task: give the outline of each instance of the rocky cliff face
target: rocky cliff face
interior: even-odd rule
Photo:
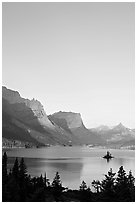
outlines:
[[[76,138],[69,132],[59,126],[51,120],[48,117],[41,103],[38,101],[34,99],[31,100],[22,98],[18,92],[11,90],[10,90],[5,87],[3,87],[2,91],[3,101],[2,105],[3,115],[3,137],[10,139],[9,137],[9,133],[11,130],[12,134],[10,134],[11,138],[11,139],[16,138],[16,140],[21,139],[16,132],[20,132],[18,130],[19,127],[21,132],[22,129],[22,134],[19,135],[23,135],[24,131],[31,137],[34,143],[34,139],[35,140],[41,143],[46,144],[69,144],[70,139],[75,145],[77,143]],[[26,142],[26,138],[22,137],[23,138],[24,138]],[[10,117],[10,121],[9,123],[9,119]]]
[[[8,89],[7,88],[3,86],[2,89],[2,98],[6,100],[11,104],[18,103],[24,103],[24,100],[26,99],[21,98],[19,93],[16,91]]]
[[[35,118],[36,117],[42,127],[43,126],[45,128],[50,127],[48,128],[55,129],[55,127],[52,123],[48,118],[46,113],[41,103],[38,101],[34,99],[30,100],[31,101],[27,100],[25,102],[26,106],[30,108],[34,114]]]
[[[26,110],[27,106],[28,108],[27,110],[31,110],[34,117],[34,120],[32,121],[30,122],[36,122],[35,120],[38,120],[39,124],[44,127],[48,127],[54,129],[56,128],[54,126],[48,118],[41,103],[37,100],[33,99],[31,100],[22,98],[18,92],[10,90],[5,87],[3,87],[2,92],[2,97],[6,100],[11,104],[16,104],[16,114],[18,111],[20,115],[24,115],[25,111],[28,116],[28,111],[26,111]]]
[[[54,118],[63,119],[66,121],[67,125],[68,128],[70,129],[77,128],[83,126],[84,126],[82,121],[81,114],[79,113],[68,112],[64,112],[60,111],[60,112],[55,113],[51,116]]]
[[[65,129],[67,129],[76,137],[79,142],[79,144],[104,144],[104,140],[99,136],[92,133],[84,126],[81,116],[81,114],[79,113],[68,112],[64,112],[60,111],[61,112],[54,113],[54,114],[49,116],[50,119],[60,126]]]

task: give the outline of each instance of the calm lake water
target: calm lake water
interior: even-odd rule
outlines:
[[[36,149],[8,149],[2,150],[7,152],[8,157],[8,169],[12,168],[16,156],[17,157],[24,157],[26,165],[27,165],[28,173],[33,176],[40,176],[46,172],[47,176],[50,179],[51,183],[57,171],[58,171],[61,177],[62,182],[64,186],[74,189],[78,189],[83,179],[90,187],[93,179],[97,179],[101,180],[104,178],[104,174],[106,174],[111,167],[113,172],[117,172],[120,166],[123,166],[127,173],[131,169],[134,176],[135,172],[135,150],[109,150],[115,158],[112,159],[108,162],[102,158],[106,153],[107,149],[94,149],[87,147],[63,147],[55,146],[57,147],[52,147]]]

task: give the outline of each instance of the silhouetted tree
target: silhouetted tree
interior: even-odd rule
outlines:
[[[80,186],[80,191],[84,191],[87,190],[87,186],[85,181],[82,181],[82,184]]]
[[[52,183],[52,187],[57,188],[62,188],[62,183],[60,179],[60,176],[58,172],[56,172],[56,174],[54,178]]]
[[[56,201],[59,201],[59,197],[61,194],[64,188],[62,187],[62,183],[60,179],[60,176],[58,172],[56,172],[56,174],[54,178],[52,183],[53,193],[54,196]]]
[[[129,171],[128,178],[128,187],[129,193],[130,201],[134,202],[135,200],[135,187],[134,182],[135,184],[135,178],[133,176],[131,171]]]
[[[19,175],[19,167],[18,158],[16,158],[14,164],[12,171],[12,174],[16,180],[18,179]]]
[[[91,201],[91,191],[89,187],[88,188],[85,181],[82,181],[82,182],[79,188],[80,194],[80,201],[82,202],[86,201],[85,202]]]
[[[7,169],[7,155],[5,151],[2,157],[2,200],[5,201],[6,201],[7,193],[7,186],[6,185],[8,180]]]
[[[21,199],[23,203],[25,200],[29,189],[28,188],[28,184],[27,180],[28,182],[27,175],[27,168],[24,161],[24,158],[21,158],[19,166],[19,179],[20,193]]]
[[[127,178],[128,182],[127,180],[128,184],[128,185],[130,189],[134,189],[135,185],[134,187],[135,179],[132,174],[132,171],[130,170]]]
[[[44,187],[44,180],[42,174],[41,175],[38,179],[38,187]]]
[[[9,202],[30,202],[38,201],[36,202],[64,201],[68,202],[71,201],[94,202],[117,201],[122,202],[126,201],[135,202],[135,188],[134,184],[135,180],[130,170],[128,176],[122,166],[120,167],[116,178],[115,177],[115,173],[113,173],[111,168],[103,181],[98,181],[93,180],[92,185],[96,190],[96,192],[92,192],[90,188],[85,185],[87,184],[83,181],[78,190],[73,190],[62,187],[62,184],[59,173],[57,172],[51,186],[45,172],[45,177],[41,176],[31,178],[31,176],[27,174],[27,169],[23,157],[21,160],[19,165],[18,163],[18,159],[15,160],[14,165],[12,169],[8,174],[7,169],[7,156],[5,152],[2,158],[2,166],[4,167],[2,173],[3,178],[7,177],[7,181],[3,183],[2,196],[2,201]]]
[[[101,192],[103,193],[103,197],[104,197],[106,201],[114,201],[115,193],[115,179],[114,177],[116,173],[114,173],[112,172],[112,168],[109,169],[111,170],[109,170],[107,175],[105,175],[105,179],[101,182]]]
[[[7,155],[5,151],[2,158],[2,169],[3,179],[5,182],[5,178],[7,177]]]
[[[22,157],[19,165],[19,176],[22,182],[23,180],[24,182],[24,180],[27,176],[27,168],[24,161],[24,157],[23,159]]]
[[[127,184],[127,178],[126,173],[122,165],[119,169],[118,174],[116,180],[117,185],[119,186]]]
[[[124,166],[121,166],[118,171],[118,174],[116,180],[116,193],[118,201],[128,201],[129,197],[128,184],[128,179],[125,171],[123,167]]]
[[[99,193],[101,189],[101,182],[98,180],[93,180],[91,184],[92,184],[92,185],[95,189],[97,193]]]

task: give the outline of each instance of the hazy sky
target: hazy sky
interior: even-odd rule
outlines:
[[[20,92],[21,96],[30,99],[35,98],[41,101],[47,114],[51,114],[58,111],[65,111],[80,112],[82,116],[84,123],[87,127],[94,127],[102,124],[115,125],[120,122],[129,127],[134,128],[134,102],[135,98],[134,93],[134,60],[135,29],[134,22],[134,3],[93,3],[3,3],[2,18],[3,66],[3,85]]]

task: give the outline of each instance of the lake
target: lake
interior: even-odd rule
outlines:
[[[123,166],[127,173],[130,169],[135,176],[135,150],[118,150],[114,149],[110,150],[85,147],[68,147],[54,146],[52,147],[43,148],[35,149],[36,148],[30,149],[19,148],[11,149],[5,149],[2,151],[6,151],[8,156],[8,169],[12,168],[16,156],[17,157],[24,157],[25,162],[27,166],[28,172],[31,176],[40,176],[46,172],[47,176],[50,180],[52,182],[56,172],[58,171],[61,177],[62,182],[64,186],[74,189],[78,189],[80,185],[83,180],[87,183],[87,185],[91,186],[91,182],[95,179],[101,180],[104,178],[104,174],[106,174],[111,167],[113,172],[117,172],[120,166]],[[107,150],[109,150],[115,158],[111,159],[108,163],[106,159],[101,158],[106,154]]]

